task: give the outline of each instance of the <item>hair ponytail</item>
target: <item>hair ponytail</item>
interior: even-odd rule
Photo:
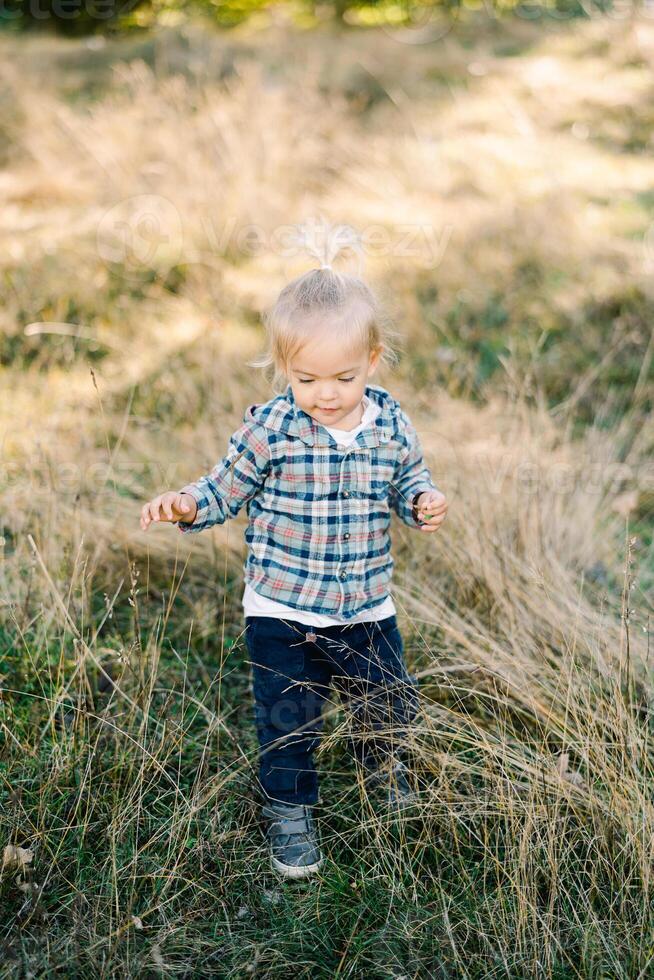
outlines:
[[[296,227],[295,234],[291,236],[292,243],[320,262],[320,269],[312,271],[328,270],[337,275],[341,275],[334,268],[335,261],[345,252],[350,251],[356,255],[358,261],[357,266],[357,275],[361,274],[364,257],[363,243],[359,234],[353,227],[345,224],[331,226],[323,219],[319,222],[307,222]]]
[[[399,346],[400,337],[371,287],[360,276],[365,254],[361,237],[353,227],[343,224],[331,225],[322,218],[295,226],[286,242],[320,263],[319,267],[313,268],[289,282],[282,290],[271,308],[264,313],[263,320],[268,336],[269,348],[261,357],[247,362],[248,366],[265,369],[273,366],[272,384],[278,393],[284,390],[288,365],[297,352],[324,327],[329,328],[329,336],[348,349],[380,350],[380,361],[391,365],[399,359],[394,346]],[[357,275],[350,275],[335,269],[335,262],[349,251],[357,258]]]

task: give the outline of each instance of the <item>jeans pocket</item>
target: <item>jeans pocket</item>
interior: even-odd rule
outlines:
[[[390,656],[385,646],[388,644],[396,658],[402,660],[404,653],[404,645],[402,635],[397,624],[396,616],[393,615],[382,620],[378,621],[378,634],[381,641],[381,645],[385,652],[383,656]]]
[[[281,683],[285,686],[302,677],[305,666],[305,650],[303,643],[305,635],[295,623],[288,625],[278,617],[252,617],[247,630],[247,645],[254,672],[254,682],[255,694],[265,687],[277,689]]]

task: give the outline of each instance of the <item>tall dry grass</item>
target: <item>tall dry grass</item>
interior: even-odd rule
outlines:
[[[579,377],[565,361],[554,366],[570,387],[557,409],[547,403],[542,382],[549,370],[537,326],[563,311],[576,318],[580,346],[595,326],[580,314],[587,296],[608,300],[627,284],[649,297],[647,195],[654,164],[633,146],[645,128],[654,32],[644,20],[537,29],[531,24],[493,25],[434,47],[401,45],[382,33],[238,34],[228,41],[191,27],[89,49],[83,42],[2,39],[0,126],[7,139],[1,178],[0,248],[3,281],[0,431],[3,446],[0,701],[3,874],[2,975],[204,975],[646,977],[652,972],[653,768],[649,647],[651,536],[639,516],[651,466],[650,345],[642,347],[642,368],[618,424],[610,426],[599,402],[594,423],[578,432],[576,410],[611,369],[624,335],[617,333]],[[165,526],[140,533],[137,516],[145,498],[208,471],[248,405],[271,395],[243,364],[262,342],[258,314],[300,262],[275,245],[279,228],[319,210],[363,229],[385,228],[387,249],[369,248],[369,270],[406,331],[406,351],[396,374],[378,377],[409,408],[436,480],[451,501],[447,521],[438,535],[421,536],[395,523],[396,598],[409,666],[421,679],[422,710],[409,742],[421,807],[391,825],[357,785],[343,747],[349,714],[336,702],[325,715],[320,820],[328,864],[316,883],[281,887],[270,875],[251,790],[257,759],[241,610],[244,517],[190,541]],[[415,381],[418,355],[447,358],[445,310],[517,286],[525,263],[539,271],[505,330],[516,348],[476,401]],[[251,225],[265,247],[252,250],[243,236]]]

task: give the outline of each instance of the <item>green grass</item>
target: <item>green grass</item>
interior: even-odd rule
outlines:
[[[0,268],[5,291],[0,352],[0,436],[4,463],[0,476],[0,845],[28,848],[28,868],[5,867],[0,876],[0,977],[127,977],[618,978],[643,980],[654,971],[651,877],[654,816],[653,696],[648,643],[654,578],[654,537],[650,491],[653,305],[643,268],[653,172],[644,148],[651,121],[646,91],[648,24],[635,35],[614,21],[542,26],[500,18],[467,24],[441,45],[404,45],[377,29],[210,35],[204,26],[114,37],[102,48],[27,37],[4,47],[8,92],[0,101],[6,195]],[[408,746],[424,792],[416,813],[391,826],[359,791],[343,737],[347,714],[343,706],[325,718],[318,819],[327,861],[313,882],[282,882],[270,871],[255,792],[257,747],[242,618],[242,521],[190,540],[167,528],[138,531],[138,508],[167,482],[176,487],[209,469],[247,406],[270,395],[245,362],[262,343],[261,310],[289,270],[273,246],[254,256],[220,233],[225,215],[271,232],[291,219],[302,201],[321,208],[327,200],[338,219],[384,227],[398,246],[408,225],[453,232],[439,265],[385,255],[369,269],[388,285],[407,344],[396,373],[378,379],[408,406],[451,508],[442,531],[427,537],[393,523],[399,615],[409,666],[419,674],[424,709]],[[105,262],[89,219],[142,192],[163,196],[184,221],[180,253],[139,263],[136,247],[119,262]],[[26,323],[63,321],[85,337],[23,333]],[[521,464],[537,462],[544,490],[531,495],[521,484]],[[606,72],[616,104],[608,109],[597,101],[597,72]],[[596,488],[583,483],[592,465],[599,464]],[[561,467],[573,486],[556,488]]]
[[[76,658],[67,634],[45,637],[33,626],[23,630],[20,647],[11,631],[2,633],[3,672],[22,693],[3,696],[0,719],[14,735],[5,745],[0,781],[0,801],[4,841],[30,843],[36,861],[23,880],[40,884],[39,894],[27,900],[14,874],[4,875],[0,889],[5,919],[21,927],[2,942],[6,976],[28,970],[40,975],[94,976],[100,962],[107,974],[155,975],[159,964],[187,975],[330,977],[336,975],[522,977],[545,967],[550,977],[633,976],[648,965],[654,924],[638,842],[600,800],[611,800],[612,788],[598,770],[591,798],[571,797],[544,783],[520,788],[515,775],[474,748],[481,729],[527,749],[544,751],[532,721],[513,716],[480,691],[477,700],[424,685],[425,703],[448,710],[458,729],[419,736],[422,753],[444,751],[457,762],[459,775],[445,776],[414,817],[389,826],[357,794],[351,765],[329,719],[325,729],[332,737],[321,759],[320,827],[329,862],[317,881],[281,884],[270,871],[253,801],[252,767],[255,752],[242,636],[227,635],[219,705],[216,691],[221,657],[216,635],[188,652],[166,638],[142,607],[136,632],[133,606],[120,602],[102,639],[103,659],[117,681],[116,658],[108,653],[142,638],[121,669],[120,685],[134,701],[133,709],[108,689],[98,692],[98,671],[83,669],[43,739],[38,734],[57,690],[56,677],[69,675]],[[207,718],[219,709],[230,731],[209,734]],[[147,650],[155,632],[161,649],[156,670]],[[630,765],[616,742],[614,766]],[[39,672],[30,668],[28,651],[39,651]],[[190,625],[178,614],[175,633]],[[97,623],[103,611],[99,603],[92,620]]]

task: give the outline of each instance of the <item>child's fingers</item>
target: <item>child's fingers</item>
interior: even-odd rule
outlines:
[[[447,501],[443,500],[431,504],[428,502],[424,504],[419,508],[418,513],[420,520],[427,523],[431,523],[435,520],[440,519],[441,521],[445,518],[448,508]]]
[[[423,513],[427,513],[432,516],[447,512],[448,503],[445,500],[432,503],[427,503],[422,505],[421,509]]]
[[[423,523],[423,527],[432,527],[436,528],[440,526],[443,522],[445,518],[445,514],[432,516],[427,517],[423,515],[419,515]]]
[[[158,521],[165,520],[172,521],[176,520],[175,509],[185,513],[189,512],[191,506],[180,495],[170,494],[163,494],[157,496],[143,506],[141,511],[140,522],[141,528],[145,531],[153,520]]]
[[[146,531],[152,519],[152,516],[150,510],[150,501],[142,507],[140,521],[142,529]]]
[[[190,509],[189,505],[182,494],[177,494],[172,502],[172,506],[174,506],[175,511],[179,513],[187,513]]]

